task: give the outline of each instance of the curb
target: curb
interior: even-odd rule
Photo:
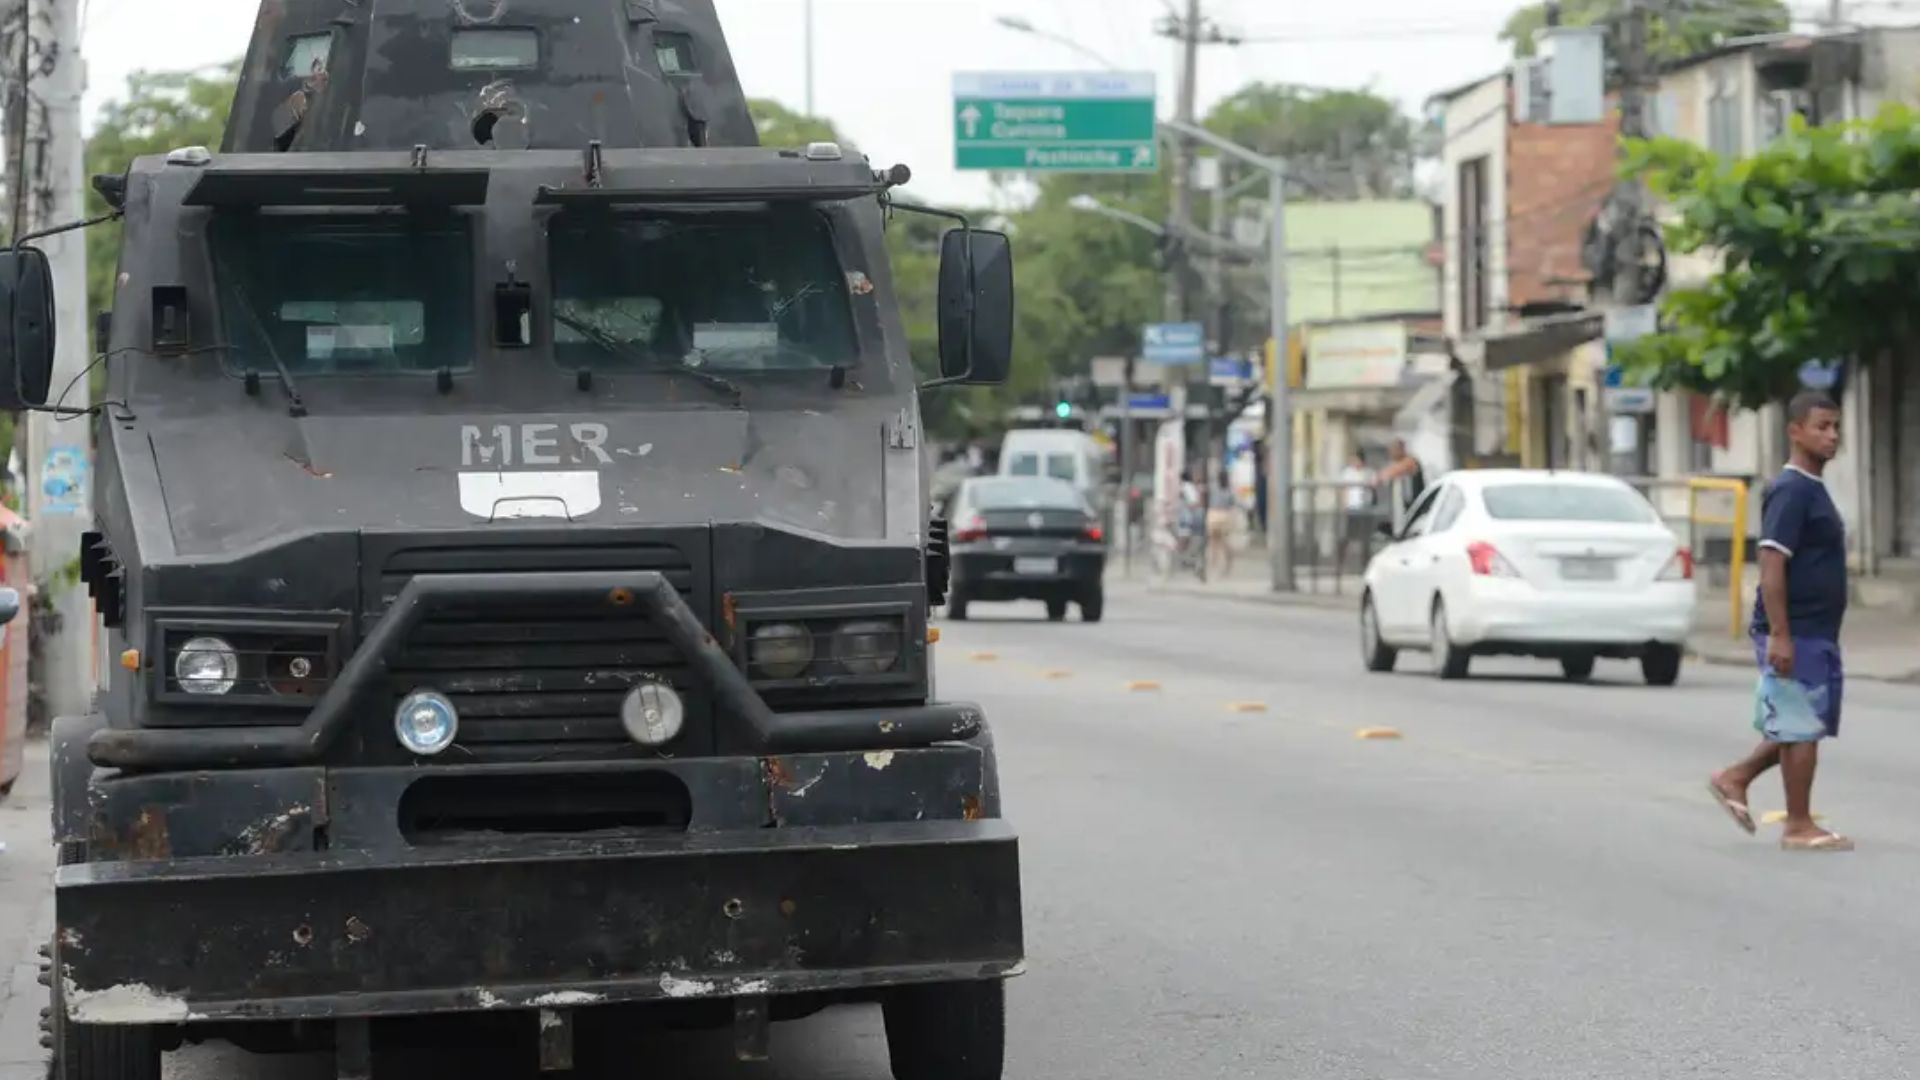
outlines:
[[[1754,658],[1747,654],[1734,654],[1718,650],[1703,650],[1690,642],[1686,649],[1689,659],[1712,666],[1754,669]],[[1848,679],[1898,685],[1920,685],[1920,669],[1901,673],[1882,674],[1851,671],[1847,673]]]

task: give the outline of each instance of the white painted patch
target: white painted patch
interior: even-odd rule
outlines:
[[[866,753],[865,760],[867,766],[877,771],[885,770],[892,764],[894,757],[894,751],[884,751],[880,752]]]
[[[528,1004],[535,1007],[550,1008],[585,1006],[599,1003],[605,1000],[604,994],[581,991],[557,991],[540,995],[530,1000]]]
[[[355,126],[354,133],[356,137],[364,136],[366,132],[366,126],[363,121],[357,121]]]
[[[483,1009],[492,1009],[504,1006],[508,1003],[486,989],[480,989],[476,996],[477,1004]]]
[[[489,521],[541,518],[581,519],[597,511],[601,505],[601,480],[598,471],[569,471],[565,472],[464,472],[459,475],[461,506],[469,515]]]
[[[152,1024],[185,1022],[191,1019],[191,1011],[185,999],[161,993],[144,984],[130,983],[95,991],[80,990],[68,977],[63,984],[63,999],[70,1018],[75,1022],[89,1024]]]
[[[650,443],[633,448],[616,447],[614,452],[623,456],[641,458],[649,456],[654,451],[654,444]]]
[[[661,976],[659,984],[663,992],[670,998],[680,999],[715,995],[719,993],[719,986],[712,981],[702,980],[682,979],[670,973],[666,973]]]
[[[60,935],[61,945],[63,949],[71,951],[81,951],[85,949],[82,937],[77,931],[71,928],[61,929]]]
[[[732,994],[745,996],[750,995],[756,995],[768,993],[770,989],[770,983],[765,980],[736,981],[729,990]]]

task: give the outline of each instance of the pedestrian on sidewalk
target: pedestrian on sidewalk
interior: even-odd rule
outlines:
[[[1339,476],[1344,517],[1343,527],[1336,555],[1336,576],[1345,576],[1348,550],[1356,543],[1362,554],[1361,567],[1364,571],[1372,545],[1374,514],[1374,478],[1361,451],[1355,449]]]
[[[1404,439],[1395,437],[1390,448],[1390,463],[1375,476],[1375,484],[1388,489],[1398,480],[1406,480],[1403,497],[1399,510],[1403,512],[1411,509],[1427,486],[1424,469],[1418,458],[1412,455]]]
[[[1841,445],[1841,411],[1832,398],[1812,391],[1795,396],[1788,408],[1791,460],[1764,492],[1759,556],[1761,578],[1751,632],[1762,677],[1756,691],[1755,724],[1765,739],[1747,758],[1711,777],[1711,794],[1750,835],[1756,828],[1747,802],[1750,785],[1775,764],[1781,766],[1788,810],[1782,847],[1791,851],[1851,851],[1854,842],[1817,825],[1810,806],[1820,741],[1838,736],[1843,688],[1843,668],[1839,640],[1849,595],[1844,523],[1821,476]]]
[[[1221,576],[1231,576],[1235,553],[1233,547],[1236,512],[1229,473],[1223,468],[1219,472],[1209,493],[1209,503],[1206,518],[1208,562],[1210,575],[1218,566]]]

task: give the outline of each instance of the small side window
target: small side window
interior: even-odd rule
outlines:
[[[653,37],[656,56],[662,72],[667,75],[691,75],[699,73],[691,35],[682,33],[656,32]]]
[[[473,71],[524,70],[537,68],[540,60],[540,43],[538,34],[533,29],[515,28],[458,29],[452,36],[450,64],[454,70]]]
[[[291,39],[288,57],[281,76],[288,79],[304,79],[327,72],[332,38],[331,32],[297,36]]]

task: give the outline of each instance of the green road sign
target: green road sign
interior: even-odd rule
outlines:
[[[963,73],[955,76],[953,110],[957,169],[966,170],[1077,172],[1155,172],[1160,162],[1155,137],[1155,82],[1152,73]]]

